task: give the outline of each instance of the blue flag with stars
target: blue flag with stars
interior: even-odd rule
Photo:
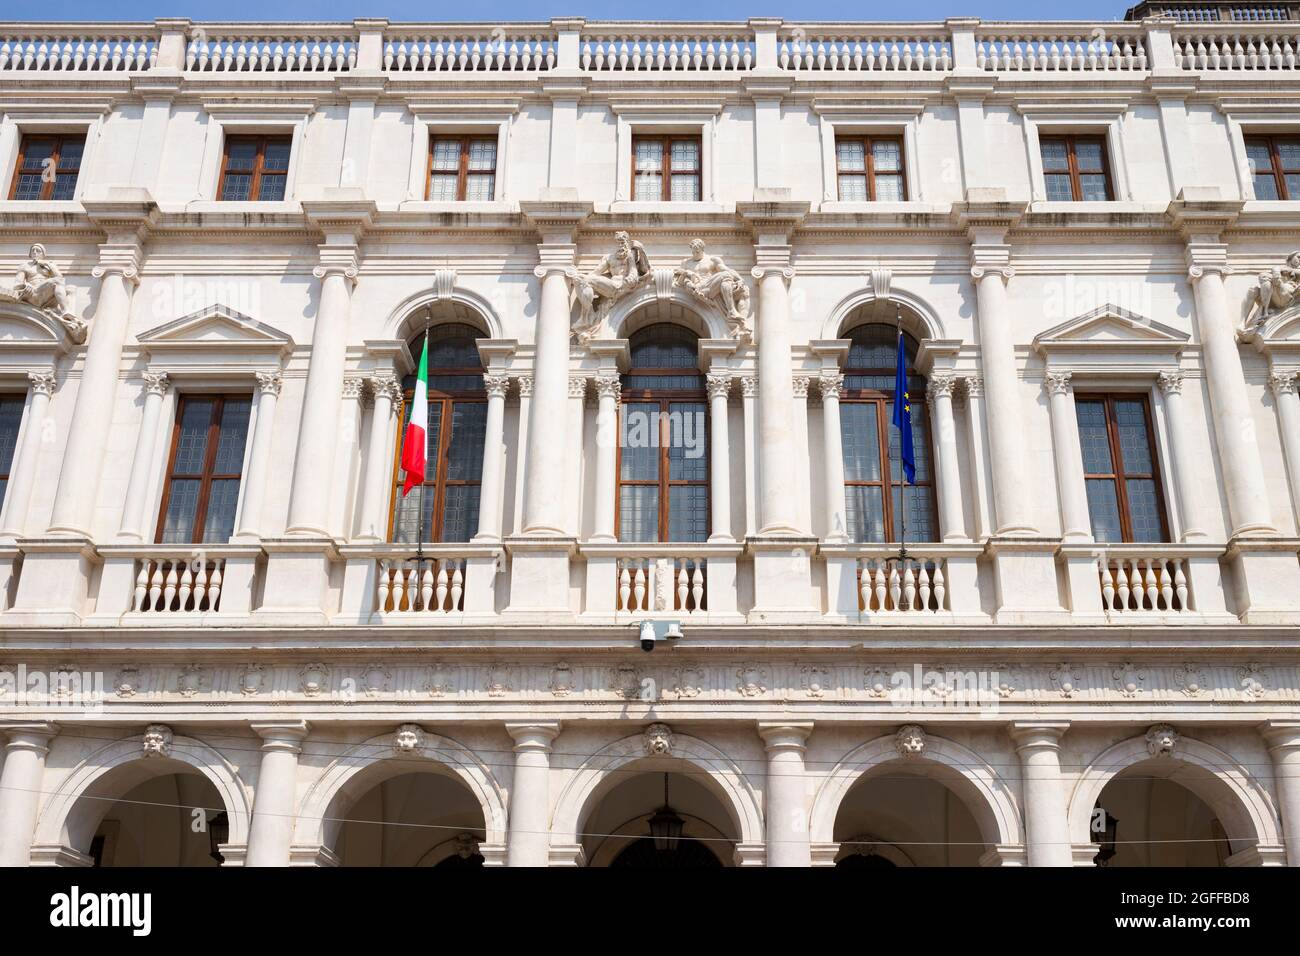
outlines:
[[[898,332],[894,411],[892,423],[900,432],[900,443],[901,457],[906,483],[910,485],[915,485],[915,463],[911,417],[910,397],[908,393],[907,364],[906,360],[903,333],[901,328]]]

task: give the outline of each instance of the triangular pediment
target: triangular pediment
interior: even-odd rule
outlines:
[[[1106,304],[1039,334],[1034,340],[1034,345],[1040,348],[1055,346],[1102,347],[1111,344],[1118,346],[1148,346],[1177,348],[1186,344],[1190,339],[1189,335],[1176,329],[1112,304]]]
[[[136,337],[140,345],[150,351],[155,351],[180,348],[239,349],[285,352],[294,347],[292,338],[282,331],[221,304],[215,304],[144,332]]]

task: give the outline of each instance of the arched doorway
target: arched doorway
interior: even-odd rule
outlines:
[[[1144,773],[1139,766],[1116,775],[1103,789],[1095,807],[1091,831],[1099,849],[1094,863],[1112,867],[1221,867],[1233,851],[1223,826],[1214,810],[1193,791],[1173,780]]]
[[[479,848],[485,837],[483,813],[476,796],[452,773],[431,769],[388,775],[376,770],[371,781],[359,781],[350,791],[358,794],[354,800],[336,799],[330,813],[339,823],[332,849],[341,866],[373,866],[396,867],[435,866],[460,867],[483,866],[484,859]]]
[[[91,858],[94,867],[217,867],[226,861],[221,849],[229,837],[229,818],[216,787],[200,773],[189,768],[156,775],[137,783],[138,775],[123,767],[103,780],[103,791],[121,793],[112,803],[99,797],[102,814],[87,845],[75,847]]]
[[[839,845],[835,866],[888,868],[898,866],[978,866],[987,848],[976,820],[962,798],[938,780],[926,775],[890,768],[858,780],[840,805],[834,824],[834,839]]]
[[[706,774],[679,761],[656,761],[616,772],[618,779],[608,788],[588,816],[580,839],[588,865],[630,868],[714,868],[732,864],[738,834],[722,799],[714,793]],[[672,769],[660,770],[672,763]]]

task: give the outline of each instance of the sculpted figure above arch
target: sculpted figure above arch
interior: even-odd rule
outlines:
[[[718,307],[726,317],[732,338],[748,341],[753,333],[750,324],[750,295],[747,285],[739,273],[727,266],[722,257],[706,253],[704,241],[697,238],[690,241],[691,256],[685,259],[674,271],[674,281],[701,299]]]
[[[572,299],[579,307],[578,316],[573,326],[573,334],[584,344],[593,339],[603,325],[611,305],[631,292],[648,279],[652,270],[643,244],[630,238],[626,230],[615,233],[616,248],[601,258],[594,269],[586,273],[570,267],[565,273],[572,286]]]
[[[47,257],[44,245],[35,242],[30,248],[28,261],[19,266],[15,276],[15,283],[11,289],[0,289],[0,301],[5,300],[20,302],[40,310],[63,325],[70,339],[76,344],[84,343],[87,332],[87,323],[74,314],[65,278],[58,266]]]

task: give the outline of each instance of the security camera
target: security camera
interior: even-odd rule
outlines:
[[[672,620],[664,621],[651,621],[647,620],[639,623],[639,640],[642,650],[649,652],[653,651],[657,642],[663,640],[674,641],[679,640],[684,636],[679,621]]]

